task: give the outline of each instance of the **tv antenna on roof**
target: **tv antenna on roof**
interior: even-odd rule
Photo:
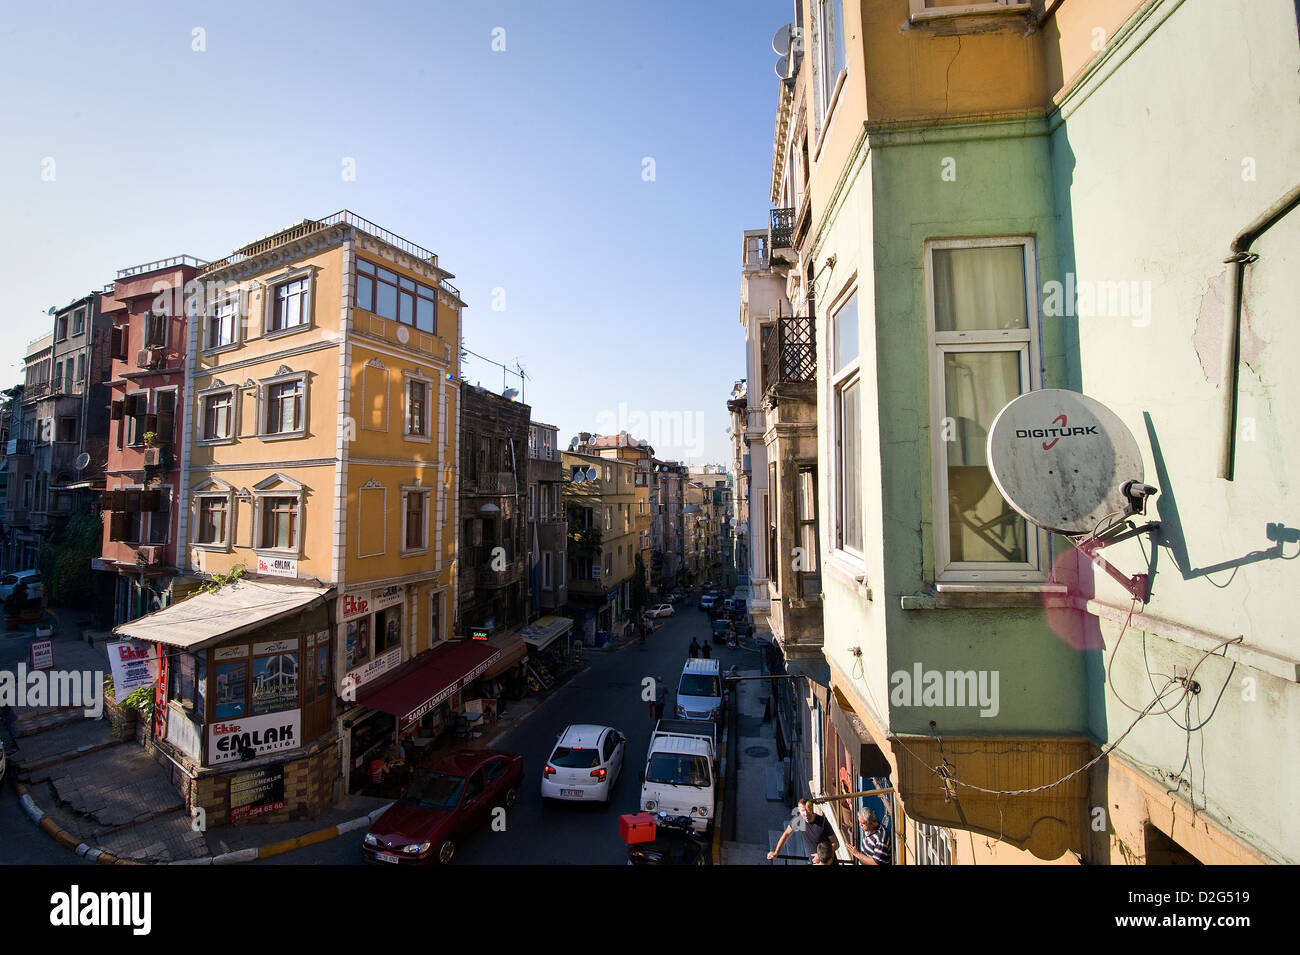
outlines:
[[[1149,596],[1149,574],[1126,577],[1096,553],[1107,546],[1159,528],[1158,521],[1136,526],[1126,519],[1135,514],[1145,515],[1146,500],[1159,491],[1145,484],[1141,452],[1131,432],[1116,414],[1100,402],[1078,393],[1057,388],[1026,393],[1010,401],[996,416],[987,437],[987,467],[998,490],[1011,508],[1034,525],[1066,536],[1072,545],[1124,587],[1135,598],[1146,602]]]

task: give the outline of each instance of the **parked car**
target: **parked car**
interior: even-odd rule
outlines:
[[[7,599],[20,580],[27,584],[27,595],[29,600],[39,600],[43,595],[41,579],[38,570],[23,570],[2,576],[0,580],[0,601]]]
[[[541,799],[609,802],[623,765],[627,739],[612,727],[575,723],[561,733],[543,769]]]
[[[407,864],[450,863],[455,855],[457,844],[490,820],[492,810],[497,807],[510,808],[515,804],[523,777],[523,758],[519,754],[488,750],[460,750],[437,761],[431,770],[417,778],[401,797],[370,828],[363,840],[363,858],[367,863]]]
[[[698,610],[707,611],[713,609],[716,603],[716,598],[708,593],[700,597],[698,604]]]
[[[645,767],[641,774],[640,807],[646,811],[663,811],[674,817],[685,817],[694,832],[705,832],[712,823],[715,809],[717,734],[716,726],[709,721],[659,720],[651,734]],[[706,661],[691,660],[692,664]]]
[[[726,641],[729,628],[729,621],[724,618],[720,617],[712,622],[712,642],[717,643],[722,643]]]
[[[669,603],[664,603],[651,608],[646,612],[646,616],[655,618],[673,616],[674,614],[674,607]]]

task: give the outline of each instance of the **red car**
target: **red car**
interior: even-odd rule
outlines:
[[[523,776],[523,758],[518,754],[487,750],[460,750],[440,760],[410,786],[402,797],[371,826],[363,841],[363,857],[367,863],[408,864],[451,863],[457,844],[491,819],[493,808],[500,807],[511,808],[516,801]]]

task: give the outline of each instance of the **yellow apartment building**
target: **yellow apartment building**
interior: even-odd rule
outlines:
[[[621,632],[630,597],[630,584],[639,547],[638,530],[634,523],[637,496],[635,463],[629,461],[603,458],[595,454],[563,452],[563,494],[569,526],[568,562],[570,603],[587,609],[582,630],[585,637],[595,640],[598,633]]]
[[[243,247],[200,273],[190,321],[180,520],[183,570],[200,579],[223,578],[242,567],[242,579],[125,627],[120,632],[155,642],[163,662],[161,744],[193,774],[194,804],[205,806],[210,823],[239,820],[246,814],[315,813],[360,784],[363,760],[400,737],[419,737],[460,702],[460,691],[492,653],[452,640],[456,545],[457,374],[462,301],[437,256],[346,211],[321,220],[308,220]],[[232,736],[240,742],[237,769],[283,773],[285,799],[256,813],[240,802],[248,786],[226,778]],[[429,689],[413,702],[411,685]]]

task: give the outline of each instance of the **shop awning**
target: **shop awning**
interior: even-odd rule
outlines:
[[[526,644],[540,651],[545,649],[550,643],[570,630],[574,624],[572,618],[553,616],[545,616],[519,631],[519,635]]]
[[[491,634],[485,645],[499,649],[502,654],[501,659],[491,664],[489,668],[483,675],[489,678],[495,677],[513,665],[526,658],[528,646],[517,631]]]
[[[471,641],[458,641],[445,644],[424,652],[395,671],[393,675],[377,685],[364,687],[358,694],[357,704],[396,716],[403,730],[446,700],[459,688],[478,678],[500,661],[503,651],[487,643]]]
[[[294,586],[239,580],[220,588],[217,593],[204,593],[113,628],[115,634],[193,651],[306,611],[322,602],[332,588]]]

